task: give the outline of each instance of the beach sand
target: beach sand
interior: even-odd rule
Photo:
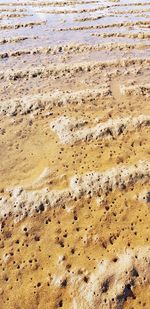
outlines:
[[[120,0],[116,1],[86,0],[36,0],[10,0],[4,1],[0,0],[0,147],[0,224],[1,228],[0,245],[0,309],[53,309],[57,308],[72,309],[150,309],[150,218],[149,214],[150,200],[150,73],[150,2],[145,0]]]

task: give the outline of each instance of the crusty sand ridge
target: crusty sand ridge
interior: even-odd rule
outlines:
[[[97,0],[39,1],[22,1],[10,0],[6,2],[0,0],[0,7],[0,121],[0,181],[0,309],[54,309],[58,308],[71,309],[150,309],[150,218],[149,214],[150,200],[150,76],[149,72],[150,58],[150,1],[103,1]]]

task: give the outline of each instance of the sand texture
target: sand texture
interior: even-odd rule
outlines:
[[[65,0],[6,0],[0,0],[0,226],[0,309],[150,309],[150,129],[150,1],[146,0]]]

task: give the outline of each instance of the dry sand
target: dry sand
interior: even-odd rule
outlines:
[[[149,68],[150,62],[150,2],[119,0],[114,1],[86,0],[32,1],[0,0],[0,121],[0,227],[1,231],[0,242],[0,309],[7,309],[137,309],[150,309],[150,218],[149,214],[150,200],[150,76]]]

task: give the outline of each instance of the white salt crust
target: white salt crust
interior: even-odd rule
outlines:
[[[89,101],[91,102],[99,98],[110,97],[111,95],[110,87],[108,83],[106,83],[97,88],[97,87],[90,89],[86,89],[74,92],[66,92],[57,90],[51,93],[38,94],[30,96],[25,96],[21,98],[17,99],[12,99],[7,101],[1,102],[0,111],[1,114],[4,114],[12,116],[14,115],[21,114],[21,115],[38,112],[40,110],[45,110],[49,111],[52,107],[57,106],[63,106],[73,104],[84,104],[88,102]]]
[[[133,117],[127,117],[115,119],[109,119],[108,121],[98,124],[94,127],[90,128],[84,126],[88,124],[84,119],[77,120],[73,118],[62,116],[56,119],[51,123],[50,124],[51,129],[57,134],[59,138],[61,143],[66,144],[73,144],[79,141],[86,141],[95,140],[104,137],[116,137],[122,134],[127,132],[131,132],[142,126],[149,126],[150,124],[150,116],[148,115],[139,115],[141,116]]]
[[[138,285],[142,287],[150,282],[150,274],[149,270],[150,264],[150,247],[146,246],[141,248],[136,248],[133,250],[129,249],[125,249],[124,252],[116,257],[116,262],[107,259],[101,260],[103,261],[97,263],[97,269],[90,274],[86,274],[88,281],[85,283],[81,277],[79,278],[73,276],[72,280],[72,284],[74,284],[72,309],[76,308],[87,309],[117,309],[121,309],[128,297],[134,298],[134,287]]]
[[[39,189],[34,190],[32,185],[32,189],[26,188],[17,187],[4,191],[0,196],[0,217],[1,221],[8,217],[9,215],[13,216],[15,222],[16,222],[27,216],[32,216],[35,212],[40,213],[50,208],[60,207],[65,206],[67,202],[72,201],[75,199],[79,199],[82,197],[97,197],[99,196],[103,198],[113,190],[118,189],[123,190],[134,184],[138,182],[145,183],[150,179],[150,161],[138,161],[136,165],[124,166],[113,168],[100,173],[94,172],[88,173],[82,176],[77,176],[73,177],[70,181],[70,185],[68,189],[62,190],[51,190],[47,188]],[[40,178],[45,177],[45,171]],[[46,178],[48,176],[46,170]]]

